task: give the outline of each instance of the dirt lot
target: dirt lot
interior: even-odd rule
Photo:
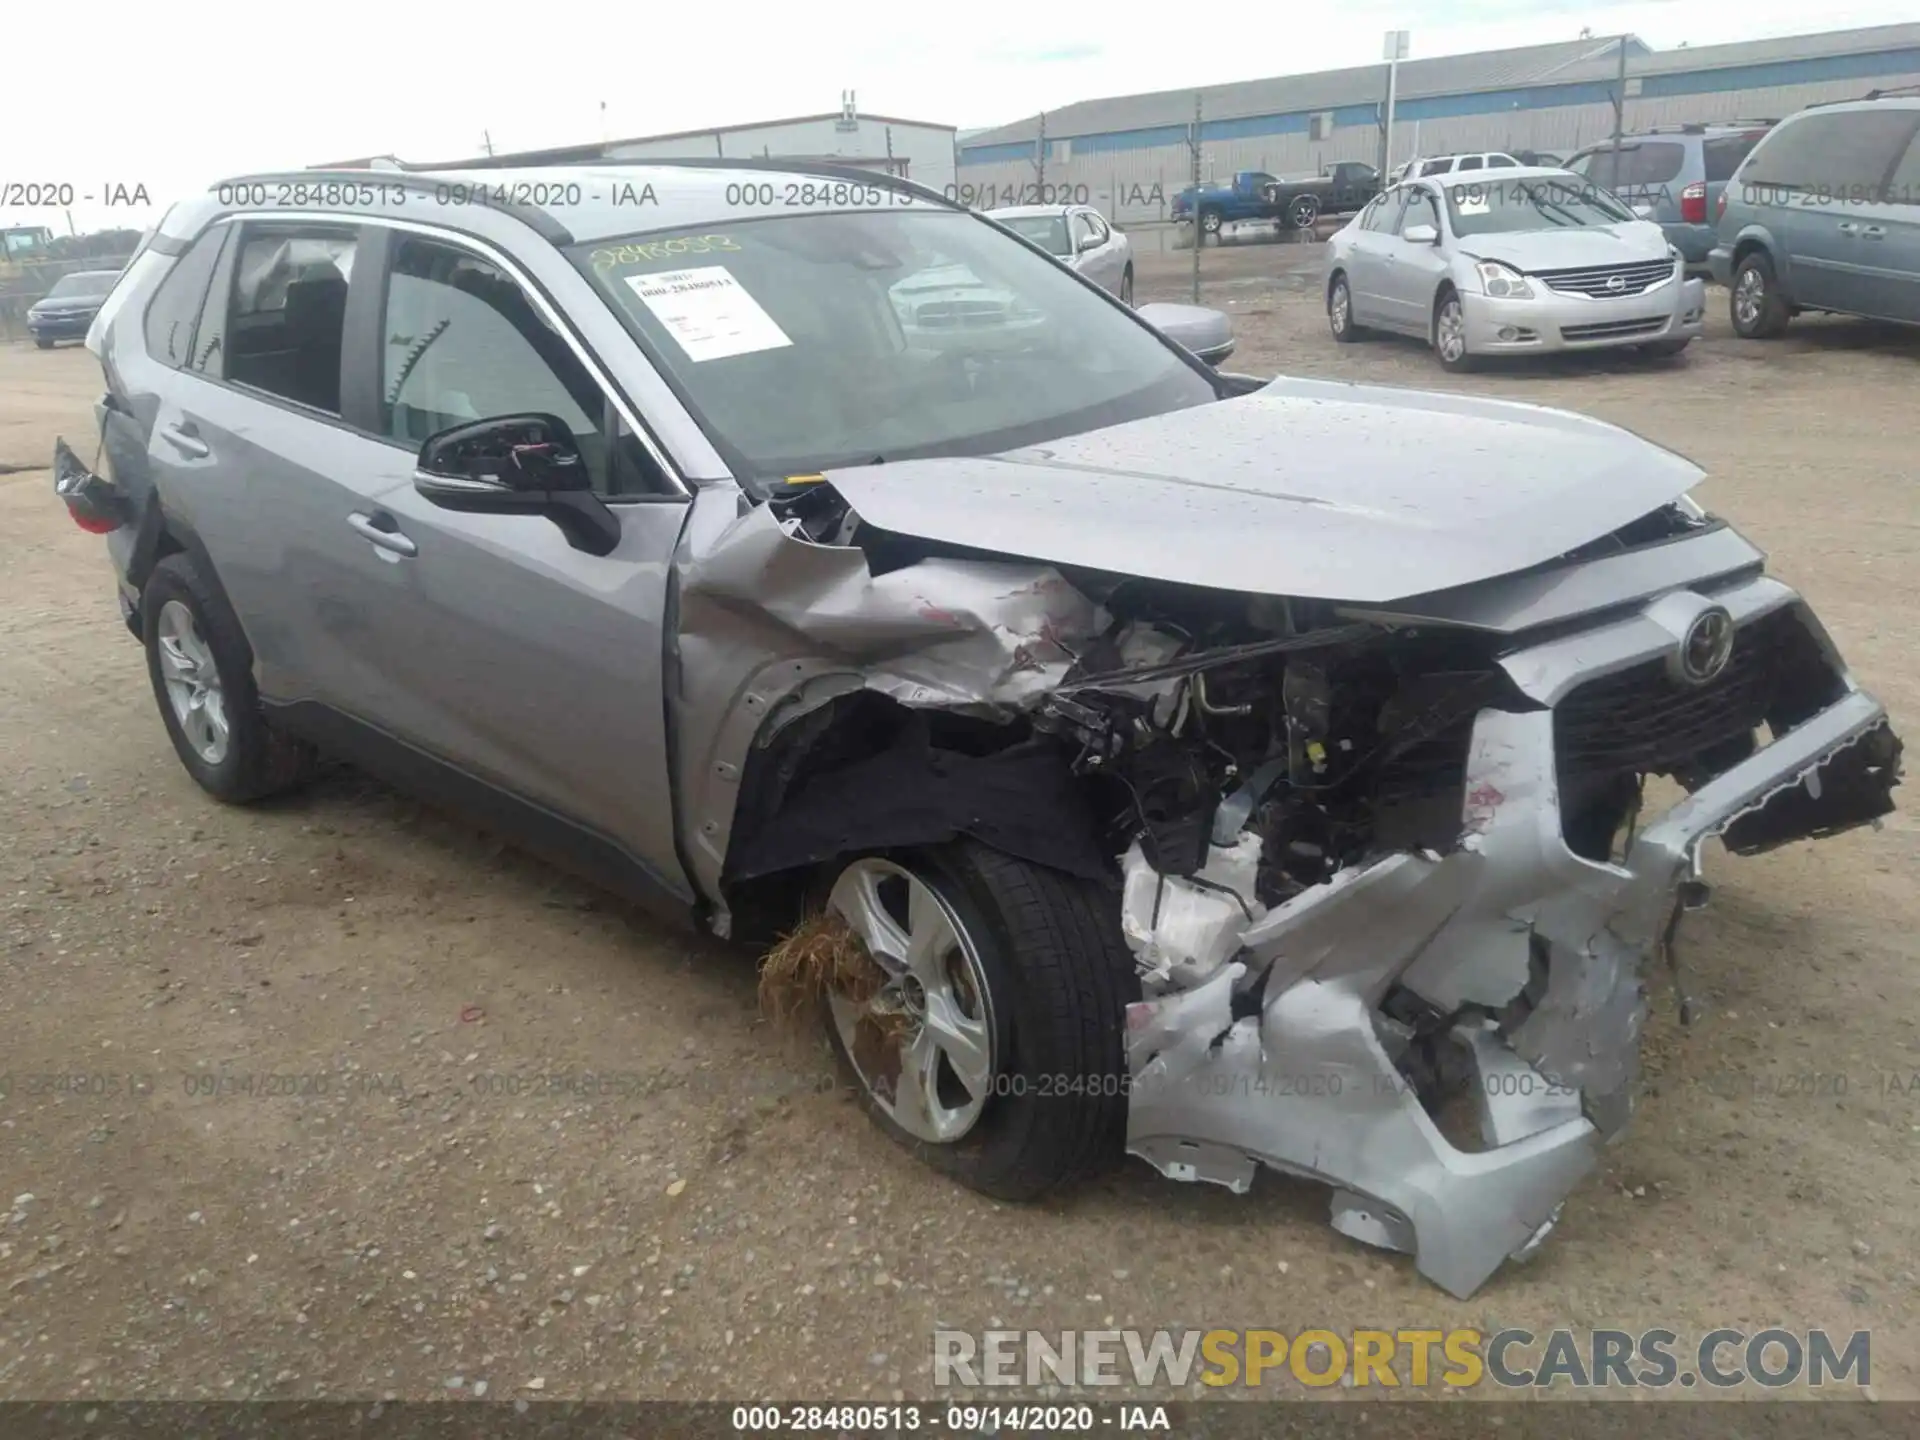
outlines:
[[[1433,1326],[1872,1329],[1877,1393],[1920,1396],[1920,976],[1920,826],[1911,807],[1874,832],[1740,862],[1710,857],[1717,901],[1683,936],[1709,1015],[1684,1035],[1657,985],[1644,1109],[1538,1257],[1460,1304],[1418,1280],[1409,1261],[1345,1241],[1326,1226],[1324,1190],[1265,1176],[1249,1198],[1163,1181],[1136,1163],[1098,1187],[1041,1208],[1003,1207],[954,1188],[891,1147],[843,1096],[823,1092],[825,1052],[777,1040],[755,1017],[752,957],[661,930],[574,882],[350,773],[269,809],[227,810],[197,793],[169,751],[136,647],[117,618],[102,542],[69,524],[40,469],[0,475],[0,879],[6,886],[0,1120],[0,1397],[506,1395],[858,1398],[929,1395],[933,1327]],[[1206,300],[1233,313],[1242,346],[1231,367],[1476,390],[1585,411],[1687,452],[1713,474],[1701,495],[1770,551],[1776,572],[1809,594],[1856,668],[1911,735],[1920,729],[1920,512],[1912,493],[1918,338],[1852,323],[1805,321],[1775,345],[1734,341],[1715,292],[1710,337],[1678,361],[1594,360],[1454,380],[1409,342],[1336,348],[1325,331],[1311,245],[1208,251]],[[85,352],[0,346],[0,468],[44,465],[56,431],[83,435],[101,376]],[[1140,298],[1185,298],[1187,255],[1159,252],[1141,270]],[[536,1078],[591,1074],[614,1082],[591,1094]]]

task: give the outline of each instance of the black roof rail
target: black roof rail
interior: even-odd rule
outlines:
[[[908,179],[848,165],[837,165],[825,162],[764,157],[755,158],[689,157],[616,159],[588,156],[514,166],[511,162],[489,158],[483,162],[447,162],[430,165],[407,165],[402,173],[431,173],[453,170],[505,168],[534,169],[580,167],[622,169],[674,168],[803,174],[881,185],[964,212],[968,207],[930,187]]]
[[[266,172],[230,177],[207,187],[214,194],[234,186],[269,183],[311,187],[332,184],[354,184],[383,187],[397,187],[429,194],[436,183],[418,171],[381,169],[318,169]],[[520,220],[554,245],[568,245],[574,242],[573,234],[548,212],[540,208],[514,203],[507,203],[491,207]],[[244,205],[234,205],[234,209],[252,208]]]
[[[1912,96],[1920,96],[1920,83],[1900,86],[1877,88],[1868,92],[1862,99],[1873,100],[1884,98],[1896,98]]]

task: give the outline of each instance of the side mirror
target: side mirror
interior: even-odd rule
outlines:
[[[1655,217],[1652,205],[1643,202],[1632,205],[1631,210],[1634,215],[1643,220],[1651,220]]]
[[[1420,245],[1430,245],[1437,244],[1440,237],[1437,228],[1433,225],[1421,223],[1408,226],[1402,233],[1402,238],[1409,243]]]
[[[1075,254],[1082,253],[1098,248],[1101,242],[1098,237],[1091,235],[1082,235],[1075,238]]]
[[[414,482],[417,494],[442,508],[465,513],[543,515],[552,520],[575,548],[597,555],[611,554],[622,535],[619,519],[595,494],[575,437],[564,422],[547,414],[520,414],[467,423],[435,433],[421,445]]]

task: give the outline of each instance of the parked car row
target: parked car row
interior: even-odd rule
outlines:
[[[1731,325],[1742,338],[1775,337],[1802,311],[1827,311],[1920,325],[1920,87],[1809,107],[1786,120],[1734,120],[1658,128],[1580,151],[1560,167],[1520,164],[1488,154],[1408,162],[1393,185],[1329,240],[1325,289],[1328,323],[1336,340],[1347,344],[1374,331],[1395,331],[1425,339],[1448,370],[1468,369],[1485,356],[1631,347],[1653,356],[1676,356],[1703,330],[1705,271],[1728,287]]]

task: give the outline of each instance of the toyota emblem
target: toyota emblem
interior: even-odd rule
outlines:
[[[1612,292],[1620,292],[1625,289],[1626,281],[1624,276],[1617,274],[1610,277],[1607,282],[1607,289]]]
[[[1704,610],[1693,619],[1679,644],[1677,656],[1679,674],[1689,683],[1699,685],[1712,681],[1725,669],[1732,651],[1735,629],[1731,615],[1723,608],[1715,606]]]

